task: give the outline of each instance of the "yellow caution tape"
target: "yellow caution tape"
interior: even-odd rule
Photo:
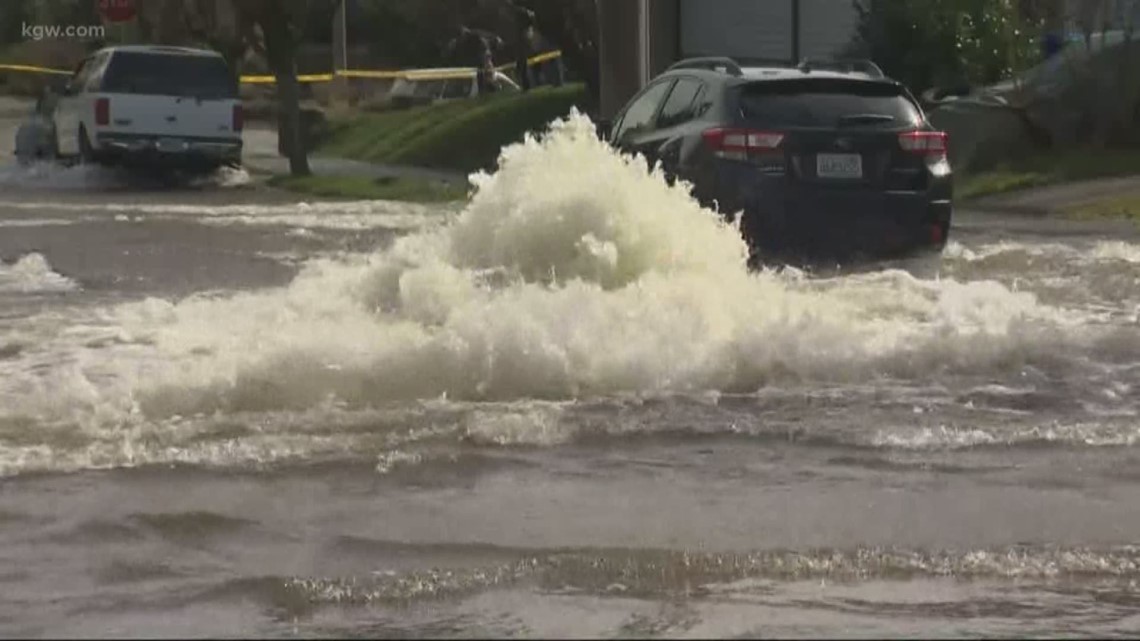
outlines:
[[[528,59],[528,64],[531,65],[540,64],[561,57],[562,53],[561,51],[552,51],[534,56]]]
[[[240,80],[244,83],[251,84],[271,84],[276,82],[275,76],[271,75],[243,75]],[[329,73],[327,74],[302,74],[297,76],[298,82],[306,83],[307,82],[325,82],[333,80],[334,74]]]
[[[64,75],[72,75],[72,71],[40,67],[27,65],[0,64],[0,70],[37,73],[46,73]]]
[[[335,76],[370,78],[393,79],[426,80],[468,79],[476,76],[477,68],[470,68],[441,70],[437,69],[418,69],[398,71],[383,71],[343,70],[335,72]],[[562,53],[559,49],[534,56],[528,59],[528,65],[540,64],[561,57]],[[514,69],[514,62],[496,66],[497,71],[509,71]]]
[[[330,82],[337,76],[352,78],[431,80],[460,79],[473,77],[476,72],[475,68],[442,70],[418,69],[392,71],[378,70],[339,70],[332,73],[314,74],[303,74],[296,77],[300,83]],[[62,75],[72,75],[73,71],[26,65],[0,64],[0,71],[43,73]],[[246,84],[275,84],[277,79],[272,75],[242,75],[240,81]],[[537,55],[528,59],[528,65],[540,64],[561,57],[562,52],[557,50]],[[498,66],[498,71],[506,71],[514,68],[512,63]]]
[[[404,77],[405,72],[399,71],[383,71],[361,70],[338,70],[335,75],[351,78],[393,79]]]
[[[423,81],[434,80],[461,79],[468,79],[476,76],[476,69],[471,68],[469,69],[458,69],[442,71],[424,70],[409,71],[402,74],[401,77],[408,80],[419,80]]]

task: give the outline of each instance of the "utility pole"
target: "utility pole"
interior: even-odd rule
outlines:
[[[338,0],[333,18],[332,31],[332,38],[333,70],[343,70],[347,68],[347,27],[346,22],[347,4],[347,0]]]
[[[652,77],[651,66],[650,0],[638,0],[638,40],[639,80],[640,88],[646,86]]]
[[[648,47],[648,12],[644,10],[648,0],[598,0],[599,54],[600,69],[599,73],[600,115],[603,120],[611,119],[626,101],[633,97],[648,80],[648,63],[646,51]]]
[[[347,45],[347,0],[338,0],[336,11],[333,16],[332,35],[333,72],[348,70]],[[332,97],[334,102],[344,104],[348,102],[349,92],[348,78],[342,75],[334,75],[332,82]]]
[[[792,64],[798,64],[801,59],[801,4],[800,0],[790,0],[791,6],[791,34]]]

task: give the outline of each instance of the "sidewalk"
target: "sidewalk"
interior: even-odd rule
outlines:
[[[35,104],[35,100],[29,98],[0,95],[0,118],[9,118],[20,119],[26,117],[32,110]]]
[[[1046,186],[993,195],[962,203],[962,208],[978,211],[1043,216],[1060,213],[1079,206],[1106,199],[1140,196],[1140,173],[1132,176],[1099,179]]]
[[[315,175],[342,175],[372,178],[414,178],[444,182],[452,184],[467,184],[466,173],[407,166],[375,164],[347,159],[315,156],[309,155],[310,168]],[[243,166],[252,173],[289,174],[289,161],[278,154],[276,130],[262,126],[247,128],[244,132]]]

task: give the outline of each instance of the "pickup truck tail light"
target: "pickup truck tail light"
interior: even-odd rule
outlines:
[[[109,98],[101,97],[96,100],[94,105],[95,117],[95,124],[98,126],[106,126],[110,124],[110,103]]]

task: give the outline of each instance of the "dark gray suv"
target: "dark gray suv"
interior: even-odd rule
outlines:
[[[898,258],[924,253],[940,253],[946,244],[952,216],[952,170],[947,156],[947,135],[932,128],[911,92],[867,61],[805,61],[796,66],[743,67],[728,58],[704,58],[681,61],[650,82],[619,113],[609,128],[608,141],[622,151],[644,155],[650,163],[660,163],[670,180],[683,179],[693,184],[693,196],[729,216],[742,211],[742,229],[757,261],[803,262]]]

